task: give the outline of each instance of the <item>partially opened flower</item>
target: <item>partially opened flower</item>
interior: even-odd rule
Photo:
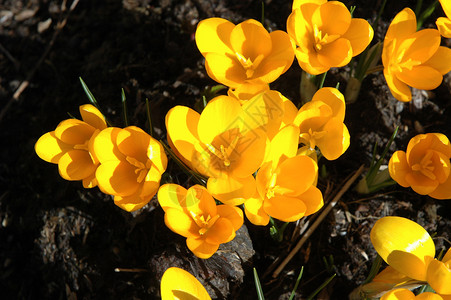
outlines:
[[[446,19],[445,17],[441,17],[437,19],[436,24],[439,31],[442,36],[447,38],[451,38],[451,2],[448,0],[439,0],[444,11],[446,15]]]
[[[334,67],[341,67],[346,65],[350,62],[351,58],[361,53],[369,44],[373,37],[373,29],[366,20],[357,18],[352,18],[351,14],[344,4],[338,1],[316,0],[293,0],[292,12],[287,20],[287,32],[297,46],[295,53],[296,57],[301,68],[308,73],[315,75],[323,73]]]
[[[227,86],[234,88],[246,83],[257,84],[270,83],[274,81],[290,67],[294,58],[293,50],[290,39],[286,33],[279,30],[269,33],[260,22],[250,19],[236,25],[222,18],[210,18],[199,22],[195,36],[197,46],[202,55],[205,57],[205,65],[208,75],[213,79]]]
[[[409,86],[419,89],[428,90],[434,89],[440,85],[444,74],[448,73],[451,69],[451,49],[446,47],[440,46],[441,39],[439,31],[435,29],[424,29],[416,32],[417,24],[414,12],[409,8],[405,8],[395,16],[387,31],[384,41],[382,60],[384,68],[384,75],[392,95],[398,100],[406,102],[410,101],[412,96]]]
[[[404,187],[410,187],[419,194],[428,196],[438,199],[451,199],[451,182],[450,169],[451,145],[447,137],[440,133],[428,133],[418,135],[411,139],[408,144],[406,152],[402,151],[396,151],[391,158],[389,162],[389,168],[390,176],[399,184]]]
[[[396,289],[384,294],[380,299],[381,300],[443,300],[443,299],[440,295],[430,292],[425,292],[420,294],[416,296],[412,291],[402,288],[404,289]]]
[[[350,138],[348,130],[345,124],[343,123],[345,115],[345,102],[344,97],[336,88],[322,88],[316,92],[311,101],[303,105],[299,111],[294,121],[295,125],[299,126],[300,130],[300,142],[313,150],[317,146],[325,158],[329,160],[335,160],[344,153],[349,146]]]
[[[447,295],[451,298],[451,247],[445,255],[441,261],[435,259],[430,262],[427,272],[427,279],[428,283],[437,293]]]
[[[303,155],[297,156],[297,150],[299,131],[298,127],[292,125],[288,125],[281,130],[274,138],[271,142],[269,153],[266,158],[256,177],[257,185],[257,189],[253,196],[246,200],[245,205],[245,210],[247,218],[255,225],[266,225],[269,221],[270,216],[285,222],[292,222],[316,212],[323,206],[323,200],[321,191],[315,186],[317,177],[318,168],[316,163],[311,157]]]
[[[418,224],[406,218],[391,216],[380,218],[374,225],[370,234],[372,244],[384,261],[400,273],[417,280],[426,281],[427,277],[427,271],[429,264],[433,259],[435,255],[435,246],[433,240],[424,228]]]
[[[98,184],[95,178],[95,173],[98,166],[99,162],[92,150],[92,143],[93,139],[99,132],[107,127],[104,117],[97,108],[89,104],[80,106],[79,110],[83,121],[75,119],[70,119],[62,121],[54,131],[45,134],[39,138],[35,145],[35,150],[39,157],[45,161],[57,164],[61,177],[67,180],[82,180],[84,188],[89,188],[94,187]]]
[[[99,188],[106,194],[114,195],[114,203],[126,211],[134,211],[141,208],[148,203],[156,193],[159,187],[161,176],[166,169],[167,163],[167,157],[161,144],[140,128],[134,126],[130,126],[123,129],[114,127],[110,127],[100,132],[95,138],[93,144],[93,151],[101,164],[97,169],[96,174]]]
[[[160,286],[161,290],[161,300],[172,300],[176,299],[185,300],[193,299],[202,300],[210,300],[211,298],[205,289],[197,279],[192,275],[188,272],[182,269],[174,267],[171,267],[166,270],[161,278],[161,282]]]
[[[220,244],[230,242],[235,236],[235,232],[243,225],[243,213],[239,208],[226,205],[216,205],[215,201],[205,188],[199,185],[193,186],[187,190],[179,185],[173,184],[165,184],[158,190],[158,200],[165,213],[165,224],[174,232],[187,238],[186,242],[188,247],[197,257],[206,259],[212,256],[217,250]]]
[[[273,119],[264,105],[279,106],[278,110],[281,111],[282,100],[275,98],[276,102],[268,101],[266,97],[257,99],[259,105],[263,106],[258,110],[247,107],[255,102],[248,102],[242,107],[239,101],[233,97],[219,96],[210,101],[200,115],[192,109],[182,106],[176,106],[169,111],[166,117],[166,124],[168,135],[168,142],[175,153],[192,169],[209,178],[207,184],[208,191],[216,198],[224,203],[231,205],[238,205],[243,203],[245,198],[251,197],[254,193],[256,184],[253,174],[260,166],[264,158],[268,139],[266,131],[274,131],[278,130],[282,118],[274,115],[276,121],[280,123],[276,126],[268,125],[269,121]],[[259,116],[248,113],[252,111],[258,112]]]

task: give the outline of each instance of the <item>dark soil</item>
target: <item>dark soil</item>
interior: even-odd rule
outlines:
[[[131,124],[148,129],[145,100],[149,98],[155,137],[165,139],[164,117],[169,108],[179,104],[200,108],[203,90],[216,84],[207,75],[193,38],[197,22],[208,17],[223,17],[237,23],[249,18],[261,20],[261,1],[239,0],[80,0],[71,12],[72,0],[5,0],[0,3],[0,127],[0,287],[2,299],[153,299],[159,297],[159,279],[168,266],[181,266],[202,280],[213,298],[256,299],[252,268],[258,270],[266,299],[287,299],[301,267],[306,267],[296,298],[303,299],[335,272],[336,276],[317,299],[343,299],[366,278],[375,252],[368,237],[375,220],[387,215],[405,216],[421,224],[432,234],[438,250],[450,247],[451,203],[415,194],[412,190],[394,186],[376,194],[360,195],[351,190],[346,193],[310,239],[274,280],[268,271],[276,260],[283,259],[299,239],[299,231],[307,221],[311,222],[315,217],[288,225],[283,242],[272,241],[268,227],[256,227],[246,221],[235,240],[225,245],[209,260],[196,259],[186,248],[184,239],[165,228],[162,210],[154,199],[143,210],[130,214],[116,207],[111,198],[96,189],[84,190],[80,182],[68,182],[60,178],[56,166],[40,160],[34,151],[34,144],[41,135],[54,129],[61,120],[78,115],[78,106],[89,102],[79,83],[79,76],[85,81],[114,125],[124,126],[122,118],[121,89],[125,91]],[[329,201],[345,181],[362,163],[368,167],[375,142],[379,154],[397,125],[400,131],[390,150],[405,149],[410,138],[421,132],[442,132],[451,138],[451,77],[447,76],[439,88],[430,92],[415,91],[414,103],[402,104],[392,98],[381,74],[366,77],[358,102],[347,106],[346,120],[351,136],[351,146],[341,158],[331,162],[320,160],[323,170],[318,186]],[[271,30],[284,29],[292,1],[265,0],[265,26]],[[298,104],[300,69],[295,61],[292,68],[271,86]],[[382,0],[344,1],[347,6],[358,5],[354,16],[374,20]],[[375,35],[380,40],[393,16],[412,1],[389,1]],[[329,72],[325,86],[334,86],[340,81],[340,89],[344,91],[349,67]],[[185,185],[191,184],[175,164],[170,163],[164,180]],[[322,258],[333,257],[334,264],[328,271]],[[424,25],[433,27],[433,20],[441,14],[440,9]]]

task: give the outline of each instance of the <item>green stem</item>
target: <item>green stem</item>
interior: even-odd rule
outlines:
[[[318,85],[318,89],[321,89],[323,87],[327,73],[327,71],[325,72],[321,75],[320,80]]]
[[[366,71],[365,75],[367,75],[381,71],[385,70],[383,65],[377,65],[377,66],[370,68]]]

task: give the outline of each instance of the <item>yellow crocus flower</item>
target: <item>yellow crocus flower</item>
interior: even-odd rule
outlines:
[[[88,104],[80,106],[79,110],[83,121],[75,119],[70,119],[62,121],[56,128],[56,129],[41,136],[35,145],[35,150],[39,157],[48,162],[58,164],[59,173],[63,179],[76,181],[82,180],[84,188],[91,188],[97,186],[97,181],[95,178],[95,173],[99,163],[97,157],[93,154],[92,143],[93,139],[99,132],[107,127],[105,119],[98,109],[92,105]]]
[[[274,81],[290,67],[293,61],[294,57],[293,49],[289,38],[286,32],[278,30],[269,33],[260,22],[252,19],[248,20],[236,25],[227,20],[220,18],[210,18],[200,22],[197,27],[195,37],[196,43],[199,50],[205,58],[205,65],[208,75],[216,81],[232,88],[236,88],[243,84],[266,84]]]
[[[416,32],[417,24],[414,12],[410,8],[406,8],[399,12],[395,17],[391,23],[385,37],[382,55],[382,60],[384,68],[384,75],[392,95],[398,100],[405,102],[410,101],[412,96],[409,86],[419,89],[430,90],[437,88],[441,83],[444,75],[451,70],[451,49],[446,47],[440,46],[441,39],[439,31],[435,29],[424,29]]]
[[[446,19],[445,17],[441,17],[437,19],[436,23],[437,27],[440,32],[441,35],[446,38],[451,38],[451,2],[448,0],[439,0],[443,9],[444,13],[445,11]]]
[[[204,300],[212,300],[205,289],[197,279],[192,275],[188,272],[182,269],[175,267],[171,267],[166,270],[163,275],[161,279],[160,287],[161,291],[161,300],[172,300],[176,299],[185,300],[191,299]]]
[[[235,236],[235,232],[243,225],[243,214],[240,208],[226,205],[216,205],[215,201],[206,188],[199,185],[193,186],[187,190],[179,185],[173,184],[166,184],[161,186],[158,192],[158,200],[165,213],[165,224],[174,232],[187,238],[186,243],[189,249],[199,258],[206,259],[212,256],[217,250],[220,244],[230,242]]]
[[[315,75],[323,73],[334,67],[341,67],[346,65],[350,62],[351,58],[361,53],[369,44],[373,37],[373,29],[366,20],[357,18],[352,18],[350,13],[344,4],[338,1],[316,0],[294,0],[292,7],[292,12],[287,20],[287,32],[296,45],[295,54],[298,62],[301,68],[308,73]]]

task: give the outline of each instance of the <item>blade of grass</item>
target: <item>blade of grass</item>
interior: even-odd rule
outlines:
[[[254,268],[253,267],[254,280],[257,292],[257,294],[258,300],[263,300],[265,299],[263,293],[259,278],[257,272],[258,271]]]
[[[129,126],[128,114],[127,110],[126,99],[125,93],[123,87],[122,89],[121,96],[123,112],[123,115],[125,127]]]
[[[149,99],[147,97],[146,99],[146,103],[147,117],[149,125],[149,133],[153,138],[153,130],[151,118],[150,107]]]
[[[296,290],[297,290],[299,284],[303,274],[304,267],[302,266],[299,274],[294,287],[290,296],[289,300],[292,300],[294,298]]]
[[[112,123],[107,119],[105,115],[102,111],[97,101],[94,96],[91,92],[86,84],[81,77],[79,77],[82,87],[84,91],[92,105],[96,107],[102,114],[105,118],[105,120],[108,126],[112,126]]]
[[[325,287],[329,284],[336,275],[337,274],[334,274],[330,277],[319,287],[311,294],[305,299],[307,300],[311,300]]]

